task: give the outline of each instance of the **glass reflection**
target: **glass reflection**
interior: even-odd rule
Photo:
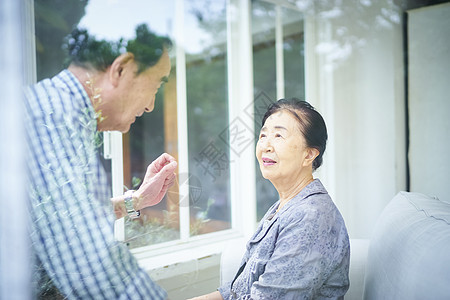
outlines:
[[[277,90],[277,83],[276,72],[277,66],[276,55],[276,31],[277,13],[281,14],[278,19],[281,21],[283,35],[282,37],[283,45],[282,50],[284,65],[283,71],[284,75],[284,91],[281,92],[287,97],[293,97],[304,99],[305,93],[304,66],[304,43],[303,16],[299,11],[282,7],[277,11],[277,5],[263,1],[252,1],[252,23],[253,55],[255,130],[255,140],[257,140],[261,126],[261,122],[268,105],[276,100]],[[278,199],[278,193],[270,182],[263,178],[260,171],[258,162],[255,157],[257,212],[257,219],[260,220],[269,207]]]
[[[184,24],[183,23],[185,45],[182,45],[186,58],[186,80],[187,86],[190,184],[197,189],[191,189],[189,202],[191,218],[190,234],[195,235],[230,228],[230,215],[229,150],[222,136],[228,136],[228,123],[226,1],[185,1]],[[64,53],[61,48],[64,38],[74,27],[85,28],[89,34],[108,41],[116,41],[121,38],[133,37],[136,25],[145,23],[158,34],[170,37],[176,46],[176,42],[173,37],[174,27],[175,1],[167,1],[155,5],[143,0],[122,1],[80,0],[63,1],[55,0],[35,0],[35,8],[38,79],[53,76],[64,68]],[[171,49],[172,71],[168,82],[157,93],[154,111],[137,119],[129,133],[123,136],[124,168],[124,185],[130,189],[138,187],[148,165],[162,153],[167,152],[178,159],[177,103],[176,84],[176,59]],[[131,248],[153,244],[179,238],[179,200],[178,185],[174,185],[165,198],[158,205],[143,210],[141,219],[133,221],[126,220],[125,229],[125,238]],[[104,161],[105,166],[111,178],[110,161]],[[179,183],[185,179],[180,174]]]
[[[198,192],[190,196],[190,235],[196,235],[215,231],[230,228],[230,214],[229,149],[226,143],[221,137],[227,136],[228,126],[228,101],[227,80],[226,1],[190,1],[185,3],[186,22],[184,31],[186,59],[187,106],[189,143],[188,147],[189,155],[190,184],[199,187]]]
[[[85,8],[88,2],[87,0],[79,1],[40,0],[34,0],[34,6],[35,28],[36,56],[37,81],[47,78],[51,78],[62,70],[64,66],[65,54],[62,48],[63,40],[79,22],[81,18],[85,15]]]
[[[156,96],[155,109],[149,114],[145,114],[136,120],[128,133],[123,135],[123,152],[124,184],[126,188],[131,189],[137,188],[145,174],[148,165],[165,151],[177,158],[177,144],[172,142],[177,135],[176,118],[176,83],[175,74],[172,68],[169,82],[160,88]],[[91,28],[92,32],[99,36],[109,39],[131,36],[137,24],[145,23],[156,33],[167,36],[173,40],[172,29],[175,8],[174,1],[169,1],[156,5],[143,0],[123,1],[110,1],[90,0],[86,8],[86,15],[80,20],[80,26]],[[125,240],[130,248],[134,248],[179,239],[178,202],[168,201],[167,195],[158,205],[141,210],[141,218],[135,220],[125,219]],[[179,188],[174,185],[167,194],[177,194]],[[176,65],[173,48],[170,52],[172,66]]]
[[[152,31],[165,36],[171,36],[174,11],[174,1],[167,1],[163,4],[155,5],[142,0],[123,1],[79,0],[66,1],[50,0],[35,0],[35,15],[37,66],[37,80],[54,75],[64,68],[64,52],[61,47],[65,37],[76,27],[86,29],[89,33],[97,38],[115,42],[122,38],[127,39],[134,36],[136,25],[144,23],[148,25]],[[176,107],[172,104],[177,101],[174,96],[175,84],[168,84],[160,89],[156,97],[155,109],[152,113],[138,118],[129,133],[123,136],[124,166],[124,183],[127,188],[133,188],[138,186],[145,173],[147,166],[163,152],[167,152],[176,157],[177,151],[176,138]],[[175,239],[179,238],[178,217],[178,206],[170,205],[165,198],[161,203],[143,211],[141,220],[133,222],[128,220],[125,226],[126,232],[125,238],[132,248]],[[109,160],[103,162],[111,178]],[[172,65],[176,64],[172,57]],[[174,121],[175,126],[170,126]]]

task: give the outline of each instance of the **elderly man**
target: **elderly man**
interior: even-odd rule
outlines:
[[[114,44],[104,41],[97,41],[84,30],[74,30],[66,45],[70,60],[68,68],[52,78],[43,80],[25,91],[27,108],[26,125],[29,143],[30,207],[32,221],[31,238],[36,259],[35,281],[39,298],[100,299],[166,299],[166,292],[154,283],[143,269],[139,268],[136,260],[125,245],[114,240],[113,219],[125,216],[138,217],[140,209],[159,203],[175,179],[174,172],[177,164],[171,155],[163,154],[150,165],[140,188],[110,200],[104,169],[98,159],[99,131],[112,130],[127,132],[137,116],[153,111],[156,92],[163,82],[167,81],[171,67],[168,54],[169,40],[152,34],[146,25],[139,25],[136,30],[136,38],[125,43],[121,42]]]

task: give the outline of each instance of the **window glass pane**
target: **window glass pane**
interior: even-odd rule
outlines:
[[[261,1],[252,1],[252,22],[253,56],[254,91],[256,97],[261,94],[270,99],[275,99],[276,95],[276,77],[275,44],[275,20],[276,16],[275,5]],[[257,119],[257,128],[259,128],[261,119]],[[257,134],[259,136],[259,130]]]
[[[276,5],[262,1],[252,1],[253,64],[254,82],[255,140],[257,140],[261,126],[261,122],[268,105],[276,100],[277,91],[276,88],[277,81],[276,74],[276,49],[275,45],[276,37]],[[303,23],[302,14],[298,11],[282,7],[280,10],[282,23],[283,39],[284,75],[285,97],[296,97],[304,100],[304,82]],[[270,182],[262,177],[256,157],[256,173],[257,220],[260,220],[271,205],[278,200],[278,194],[276,190]]]
[[[188,132],[189,142],[188,148],[189,156],[189,185],[198,187],[197,192],[190,195],[190,234],[195,235],[230,228],[230,184],[228,134],[228,102],[227,79],[227,60],[226,1],[185,1],[185,28],[184,32],[186,61]]]
[[[252,4],[252,22],[253,44],[253,67],[254,81],[255,139],[256,142],[258,138],[262,119],[268,105],[276,99],[276,67],[275,44],[275,24],[276,16],[275,5],[261,1],[254,1]],[[255,156],[255,163],[257,211],[257,220],[261,219],[267,210],[278,198],[278,194],[276,190],[270,182],[262,177],[258,162]]]
[[[99,0],[81,1],[51,1],[35,0],[35,8],[37,47],[37,67],[38,79],[54,75],[63,68],[64,56],[61,45],[64,38],[76,26],[87,29],[89,34],[108,41],[116,41],[120,38],[127,40],[134,37],[136,26],[143,23],[147,24],[151,30],[160,35],[171,36],[174,10],[174,1],[169,1],[156,5],[143,0],[121,1],[103,1]],[[175,85],[169,83],[160,89],[156,97],[154,112],[146,114],[136,120],[132,126],[129,133],[123,136],[124,166],[124,185],[128,188],[137,187],[139,182],[144,176],[147,166],[163,152],[167,152],[176,157],[177,153],[177,145],[172,142],[177,135],[176,128],[176,98],[173,97]],[[132,248],[175,239],[179,237],[177,199],[174,205],[166,199],[162,200],[160,204],[142,211],[142,217],[134,222],[126,218],[125,233],[125,239]],[[111,179],[110,161],[104,159],[104,165]],[[171,65],[175,64],[174,57]],[[174,77],[168,79],[174,81]]]
[[[160,88],[156,96],[154,111],[147,113],[136,119],[129,132],[123,135],[123,148],[124,186],[128,189],[137,189],[144,177],[148,165],[166,151],[177,159],[177,130],[176,93],[175,74],[172,69],[168,82]],[[174,16],[174,1],[166,1],[157,5],[142,0],[124,1],[110,1],[90,0],[86,8],[86,16],[80,20],[80,25],[89,29],[94,34],[113,40],[123,37],[127,39],[135,36],[135,29],[137,25],[144,23],[155,33],[172,38],[172,27]],[[166,196],[159,204],[142,210],[140,219],[134,220],[125,217],[125,239],[130,248],[134,248],[172,240],[179,238],[178,206],[178,186],[174,185],[167,194],[174,197]],[[173,48],[170,53],[172,66],[176,65]]]
[[[174,72],[171,72],[168,83],[161,87],[156,96],[155,107],[151,113],[136,119],[128,134],[123,134],[124,166],[124,183],[128,188],[135,189],[144,177],[148,165],[160,155],[166,152],[177,158],[177,147],[176,140],[177,136],[176,123],[177,114],[176,109],[176,98],[171,96],[176,88]],[[159,204],[141,210],[141,218],[135,220],[125,219],[125,239],[131,248],[139,247],[169,241],[179,238],[179,228],[178,185],[174,184],[167,194]]]
[[[293,97],[298,98],[301,100],[305,100],[305,89],[304,64],[305,60],[304,55],[304,39],[303,16],[299,11],[286,8],[281,9],[283,24],[283,45],[284,67],[284,76],[285,98],[289,98]]]
[[[228,118],[226,18],[226,1],[217,1],[206,3],[202,1],[190,1],[185,3],[185,33],[186,70],[188,114],[190,184],[201,188],[190,194],[191,234],[195,235],[230,228],[230,197],[228,131]],[[35,8],[38,80],[55,75],[63,69],[65,57],[61,47],[64,39],[75,26],[87,29],[88,33],[102,39],[113,41],[121,37],[127,39],[134,36],[136,25],[146,23],[155,32],[172,38],[174,14],[174,1],[166,1],[156,6],[142,0],[124,1],[102,1],[98,0],[84,1],[51,1],[35,0]],[[123,135],[124,169],[124,184],[126,188],[136,188],[144,176],[147,166],[163,152],[167,152],[178,159],[177,134],[176,78],[174,50],[171,53],[172,71],[168,82],[157,93],[154,111],[137,119],[127,134]],[[143,210],[140,220],[126,220],[125,229],[125,239],[131,248],[167,241],[179,238],[179,211],[178,186],[176,183],[159,205]],[[103,160],[106,169],[111,179],[111,161]],[[129,19],[122,16],[134,16]]]
[[[65,54],[62,47],[64,38],[69,34],[74,26],[76,26],[84,14],[87,1],[81,1],[71,0],[67,1],[51,0],[34,0],[36,51],[36,55],[37,81],[54,76],[62,70],[65,59]]]

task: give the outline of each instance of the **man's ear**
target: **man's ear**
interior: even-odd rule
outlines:
[[[305,166],[309,165],[313,165],[312,164],[315,159],[319,154],[320,153],[318,149],[314,148],[307,148],[306,151],[306,155],[305,160],[304,162]]]
[[[122,54],[115,59],[111,65],[109,69],[109,78],[113,86],[117,86],[119,83],[120,79],[124,76],[125,72],[133,71],[131,68],[132,64],[130,63],[134,61],[134,55],[131,53],[127,52],[127,53]]]

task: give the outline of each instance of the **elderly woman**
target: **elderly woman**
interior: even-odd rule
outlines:
[[[270,106],[264,117],[256,149],[256,154],[263,177],[271,181],[279,193],[279,199],[267,212],[249,242],[240,268],[233,281],[221,287],[215,292],[195,299],[342,299],[349,286],[349,240],[343,218],[319,179],[313,179],[313,173],[322,163],[322,158],[326,147],[327,133],[324,119],[309,103],[292,99],[288,100],[282,99]]]

